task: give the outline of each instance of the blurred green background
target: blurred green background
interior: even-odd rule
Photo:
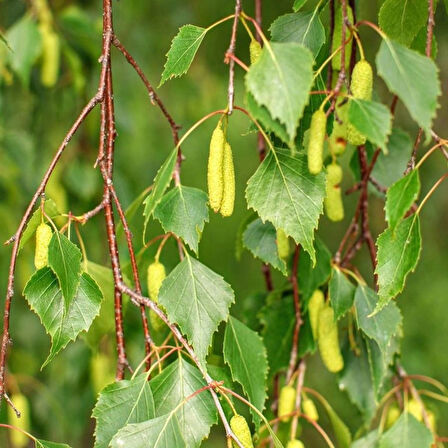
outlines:
[[[5,242],[14,232],[21,216],[52,156],[77,114],[96,90],[99,72],[98,58],[101,50],[101,2],[88,0],[69,1],[55,0],[51,2],[57,32],[65,40],[60,76],[55,88],[47,89],[41,85],[39,61],[33,66],[29,83],[23,84],[5,65],[6,58],[14,58],[0,42],[0,239]],[[90,360],[94,352],[82,338],[68,347],[42,372],[40,367],[49,349],[49,339],[35,314],[30,312],[20,292],[33,271],[33,245],[29,243],[21,253],[17,269],[16,290],[12,311],[12,338],[14,343],[9,361],[10,389],[23,391],[31,400],[33,433],[45,439],[69,443],[74,447],[90,447],[94,423],[89,417],[96,398],[90,380]],[[398,302],[404,317],[403,364],[409,372],[428,375],[442,381],[447,380],[448,362],[446,347],[448,339],[448,240],[446,236],[448,217],[448,197],[445,185],[437,191],[423,211],[422,226],[424,247],[418,269],[411,276]],[[152,105],[140,80],[117,50],[112,49],[117,130],[115,185],[125,207],[151,183],[157,170],[173,147],[170,129],[157,108]],[[171,40],[181,25],[191,23],[204,27],[233,11],[233,1],[122,0],[114,2],[115,33],[140,64],[152,83],[157,87]],[[233,146],[237,176],[236,212],[229,220],[212,215],[204,231],[200,249],[201,261],[224,276],[235,290],[237,302],[232,313],[239,315],[246,297],[265,288],[259,265],[246,251],[239,262],[234,257],[235,238],[240,222],[247,215],[244,194],[245,184],[258,165],[255,135],[246,135],[249,123],[242,114],[235,113],[230,119],[229,140]],[[184,132],[207,112],[226,107],[228,67],[223,64],[223,56],[228,46],[231,22],[226,22],[207,36],[187,76],[166,83],[158,93]],[[92,168],[97,154],[99,113],[97,109],[88,119],[68,147],[47,193],[63,209],[79,215],[101,201],[102,188],[99,172]],[[186,158],[181,169],[184,184],[206,189],[206,166],[209,136],[217,120],[212,119],[196,130],[182,147]],[[316,387],[329,399],[354,430],[359,420],[356,410],[317,359],[311,362],[307,383]],[[100,264],[109,265],[103,218],[100,214],[81,229],[89,259]],[[436,16],[439,63],[443,87],[448,83],[448,22],[445,10],[440,6]],[[31,7],[31,2],[20,0],[0,0],[0,30],[4,35]],[[130,308],[126,316],[126,332],[131,362],[136,365],[143,355],[138,312]],[[335,250],[351,216],[356,194],[346,200],[347,217],[344,223],[332,224],[324,217],[318,233],[331,250]],[[292,0],[265,1],[263,5],[264,30],[277,16],[291,11]],[[427,191],[447,167],[435,154],[423,169],[423,191]],[[371,207],[372,224],[375,235],[382,231],[384,224],[382,199],[374,197]],[[2,305],[6,285],[10,248],[0,245],[0,288]],[[368,57],[372,62],[379,44],[378,36],[365,28],[361,33]],[[360,1],[359,17],[375,21],[381,1]],[[418,130],[400,104],[397,111],[397,124],[413,138]],[[448,106],[448,99],[443,96],[435,130],[445,137]],[[248,61],[248,40],[241,26],[236,53],[244,61]],[[440,433],[448,432],[448,405],[437,405]],[[170,270],[177,262],[175,245],[169,243],[162,260]],[[237,67],[236,104],[243,104],[243,71]],[[366,278],[371,278],[369,263],[364,250],[356,260]],[[132,223],[136,244],[139,248],[142,223],[141,212]],[[377,80],[377,92],[384,101],[391,101],[382,82]],[[350,152],[343,157],[347,166],[346,187],[354,181],[348,167]],[[154,254],[152,249],[141,259],[142,273]],[[0,430],[0,446],[10,447],[5,430]],[[224,446],[224,440],[212,437],[206,446]],[[149,230],[150,235],[157,235],[162,229],[152,221]],[[307,433],[313,447],[324,446],[320,440]],[[245,1],[244,9],[253,15],[253,1]],[[106,350],[113,350],[113,340],[104,340]],[[274,273],[274,281],[279,285],[283,280]],[[5,407],[2,403],[1,419],[5,419]]]

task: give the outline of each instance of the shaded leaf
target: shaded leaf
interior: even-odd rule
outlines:
[[[320,19],[317,8],[310,12],[297,12],[283,15],[277,18],[271,25],[269,29],[273,41],[282,42],[293,42],[301,44],[308,48],[313,54],[316,57],[325,41],[325,31]]]
[[[245,247],[251,251],[254,256],[262,260],[263,262],[271,264],[272,266],[280,271],[285,275],[287,273],[285,260],[279,259],[276,241],[276,230],[270,222],[263,223],[259,218],[248,225],[243,235],[243,243]]]
[[[65,300],[65,305],[67,309],[77,290],[79,284],[81,272],[81,262],[82,256],[78,247],[74,244],[64,235],[56,231],[53,235],[48,248],[48,263],[57,277]]]
[[[307,0],[295,0],[293,5],[293,9],[296,13],[298,11],[306,4]]]
[[[412,50],[410,50],[396,42],[387,39],[382,41],[376,60],[377,67],[379,75],[383,78],[390,91],[396,94],[405,105],[413,118],[424,130],[429,131],[433,119],[438,105],[437,99],[441,92],[437,66],[432,60]]]
[[[378,430],[374,430],[367,434],[366,436],[356,440],[351,446],[351,448],[378,448],[378,442],[380,435],[378,432]]]
[[[172,232],[183,239],[197,254],[198,246],[205,224],[209,219],[209,213],[207,205],[208,198],[206,193],[198,189],[179,185],[174,188],[163,197],[157,206],[154,211],[154,217],[159,220],[165,232]]]
[[[418,215],[414,214],[400,222],[393,233],[389,227],[378,238],[376,243],[378,248],[376,273],[378,276],[379,291],[378,289],[379,300],[375,312],[381,309],[394,297],[402,291],[404,286],[407,275],[415,270],[421,251],[421,243],[420,224]]]
[[[392,128],[392,117],[388,108],[384,105],[373,101],[369,101],[352,98],[351,97],[348,114],[349,120],[359,132],[375,145],[383,149],[383,151],[387,151],[387,140]]]
[[[320,286],[326,283],[331,273],[331,254],[326,246],[320,238],[316,238],[314,246],[316,253],[316,264],[314,265],[310,256],[306,253],[302,252],[299,257],[298,274],[299,292],[300,290],[301,300],[307,305],[308,301],[316,289]]]
[[[225,333],[223,351],[225,362],[229,365],[233,379],[242,385],[244,391],[252,404],[261,412],[263,411],[266,398],[266,383],[268,371],[267,354],[262,340],[258,334],[236,319],[231,316],[227,323]],[[251,409],[254,421],[258,427],[261,418]]]
[[[234,302],[234,294],[229,284],[225,282],[223,278],[195,259],[187,255],[181,263],[177,265],[164,281],[159,293],[159,301],[165,308],[171,322],[176,322],[192,344],[201,363],[205,366],[205,358],[212,341],[212,335],[217,329],[220,322],[227,319],[230,305]]]
[[[40,439],[35,439],[35,448],[70,448],[70,446],[64,443],[59,443],[51,442]]]
[[[173,39],[170,49],[167,54],[167,58],[161,78],[159,87],[172,77],[178,77],[187,72],[202,41],[208,29],[203,28],[189,24],[181,27],[177,35]]]
[[[313,57],[309,50],[298,44],[290,42],[286,43],[278,43],[274,42],[264,47],[260,57],[255,64],[251,65],[249,71],[246,75],[246,87],[258,103],[267,107],[273,119],[277,119],[285,125],[291,141],[294,139],[298,122],[302,115],[305,106],[308,100],[308,93],[312,85],[313,69]]]
[[[155,412],[153,396],[147,378],[148,374],[144,373],[130,380],[123,380],[109,385],[101,391],[94,409],[92,415],[96,419],[95,440],[94,448],[108,448],[113,437],[120,429],[129,424],[134,423],[140,423],[155,417]]]
[[[158,171],[154,180],[153,187],[150,194],[147,197],[144,202],[145,207],[143,213],[145,218],[144,223],[144,232],[145,234],[148,222],[152,215],[156,206],[161,200],[166,190],[171,182],[173,172],[175,165],[178,152],[177,148],[174,148],[168,157]]]
[[[94,280],[86,273],[82,274],[77,292],[67,308],[56,276],[50,268],[46,267],[37,271],[31,278],[25,287],[24,294],[32,310],[36,312],[50,337],[52,341],[50,353],[42,367],[46,366],[70,341],[75,340],[80,332],[88,330],[93,320],[99,312],[102,298],[101,292]]]
[[[329,283],[329,295],[336,321],[340,318],[352,307],[356,288],[347,278],[343,272],[335,266],[332,268],[332,276]]]
[[[397,334],[402,320],[401,314],[395,303],[389,303],[380,311],[373,315],[372,314],[375,308],[377,301],[377,296],[375,292],[366,286],[358,285],[355,295],[355,307],[358,327],[362,330],[365,335],[376,341],[384,356],[387,352],[390,346],[393,336]]]
[[[323,201],[325,194],[325,177],[323,172],[316,176],[309,173],[306,158],[302,153],[294,157],[282,150],[270,151],[253,176],[249,179],[246,191],[246,196],[249,208],[253,208],[259,215],[263,221],[268,220],[277,228],[281,228],[309,253],[314,263],[315,259],[315,252],[313,243],[315,230],[318,224],[319,217],[323,209]]]
[[[170,365],[163,369],[162,373],[153,378],[150,383],[154,398],[156,415],[163,415],[173,413],[179,425],[183,439],[188,447],[199,447],[203,439],[208,437],[211,426],[217,422],[217,412],[210,392],[206,390],[187,400],[191,395],[207,384],[198,369],[190,364],[180,357]]]

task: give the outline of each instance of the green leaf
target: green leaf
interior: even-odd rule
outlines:
[[[40,439],[35,439],[35,448],[70,448],[70,446],[64,443],[59,443],[51,442]]]
[[[120,429],[129,424],[136,423],[140,423],[155,417],[155,410],[153,397],[150,386],[147,379],[148,375],[144,373],[130,380],[123,380],[106,386],[101,392],[91,416],[96,419],[95,440],[94,448],[108,448],[113,437]]]
[[[388,149],[387,153],[381,152],[378,157],[377,161],[372,172],[372,176],[382,185],[387,188],[402,177],[412,152],[413,144],[409,134],[397,128],[394,128],[390,137],[389,138],[387,147]],[[359,170],[359,164],[357,154],[356,155],[356,162]],[[371,186],[372,190],[377,191],[374,187]]]
[[[167,58],[161,78],[159,87],[172,77],[178,77],[186,73],[189,68],[204,37],[208,30],[191,24],[180,27],[178,34],[173,39],[170,49],[167,54]]]
[[[437,66],[432,60],[391,40],[385,39],[381,44],[376,60],[377,67],[379,75],[383,78],[390,91],[396,94],[404,103],[414,120],[425,130],[429,132],[438,104],[437,99],[441,92]]]
[[[102,294],[94,280],[86,273],[82,274],[77,292],[67,308],[56,276],[50,268],[46,267],[37,271],[31,278],[25,287],[24,294],[31,308],[39,317],[52,341],[50,353],[42,367],[46,366],[70,341],[75,340],[81,331],[87,331],[95,317],[99,312],[102,299]]]
[[[258,334],[233,317],[229,317],[226,327],[224,339],[223,353],[225,362],[229,365],[233,379],[242,385],[244,391],[252,404],[261,412],[263,411],[266,398],[266,383],[268,371],[267,354],[262,340]],[[254,422],[258,426],[260,419],[258,415],[251,410]]]
[[[65,300],[65,305],[67,310],[77,290],[79,284],[81,272],[81,262],[82,256],[78,247],[74,244],[64,235],[56,231],[53,235],[48,248],[48,263],[57,277]]]
[[[263,128],[269,132],[273,132],[277,137],[285,143],[289,145],[290,144],[290,140],[284,125],[279,122],[278,120],[274,120],[266,107],[258,104],[251,93],[247,91],[246,100],[246,104],[248,111],[253,117],[256,120],[263,126]]]
[[[421,27],[425,25],[428,17],[428,7],[427,0],[386,0],[381,7],[379,14],[379,24],[383,31],[391,38],[404,45],[409,46]]]
[[[356,288],[347,278],[343,272],[335,266],[332,268],[332,276],[329,283],[329,296],[336,320],[340,319],[353,305],[355,292]]]
[[[26,14],[7,31],[6,38],[13,52],[8,54],[12,68],[16,72],[24,86],[28,86],[30,81],[31,69],[42,51],[41,36],[37,25],[29,14]]]
[[[315,251],[313,243],[314,237],[314,230],[317,228],[319,217],[322,212],[325,193],[325,176],[322,172],[316,176],[309,174],[306,157],[302,154],[292,157],[288,152],[276,150],[270,152],[254,174],[249,180],[246,191],[246,196],[249,208],[253,208],[259,215],[263,221],[271,221],[276,228],[281,228],[309,253],[314,263],[315,259]]]
[[[320,19],[317,8],[310,12],[297,12],[283,15],[279,17],[274,21],[269,29],[273,41],[278,42],[293,42],[301,44],[308,48],[316,58],[325,40],[325,31]]]
[[[420,191],[420,182],[418,170],[413,170],[396,182],[387,190],[385,208],[386,220],[388,221],[391,232],[394,232],[394,230],[406,213],[417,199]]]
[[[379,448],[430,448],[433,443],[433,436],[430,430],[422,423],[416,420],[411,414],[404,412],[391,428],[381,436],[379,446]]]
[[[351,446],[351,448],[378,448],[378,445],[377,445],[380,435],[377,430],[373,430],[364,437],[361,438],[356,440]]]
[[[259,314],[260,320],[263,325],[262,335],[267,352],[270,378],[278,372],[287,368],[290,360],[293,333],[295,325],[295,311],[292,296],[283,297],[263,307]]]
[[[387,152],[387,141],[392,128],[392,117],[388,108],[384,105],[373,101],[369,101],[351,98],[349,106],[349,110],[348,114],[349,120],[359,132],[361,132],[370,142],[379,147],[384,151]]]
[[[376,243],[378,248],[376,273],[378,277],[379,292],[378,290],[379,300],[375,312],[381,309],[393,298],[402,291],[404,286],[407,275],[415,270],[421,251],[421,243],[420,224],[418,215],[414,214],[404,220],[402,220],[393,233],[390,228],[386,229],[378,238]]]
[[[134,424],[130,424],[121,429],[113,438],[111,444],[111,448],[121,448],[125,447],[140,448],[191,448],[187,444],[183,437],[179,423],[175,412],[170,413],[141,423]]]
[[[40,206],[33,214],[28,223],[22,235],[19,247],[19,249],[22,249],[26,242],[33,237],[37,228],[42,222],[42,211]],[[45,214],[52,219],[60,215],[56,204],[52,199],[46,199],[44,206]]]
[[[159,293],[159,301],[165,308],[171,322],[176,322],[192,344],[201,363],[205,366],[205,359],[214,333],[217,329],[220,322],[227,319],[230,305],[234,302],[234,294],[229,284],[225,282],[223,278],[195,259],[187,254],[183,261],[177,265],[164,281]]]
[[[200,446],[202,440],[208,436],[210,431],[211,426],[217,422],[217,412],[210,392],[206,390],[185,402],[192,394],[206,385],[206,383],[198,369],[180,357],[167,367],[163,369],[162,373],[158,375],[149,382],[154,396],[156,415],[162,415],[174,412],[180,428],[182,436],[187,446],[192,448]],[[178,408],[181,403],[183,405]]]
[[[307,0],[295,0],[293,5],[293,9],[296,13],[298,11],[306,4]]]
[[[165,232],[172,232],[184,240],[197,255],[198,252],[198,246],[205,224],[209,219],[209,214],[207,205],[208,197],[206,193],[198,189],[179,185],[174,188],[164,196],[157,206],[154,211],[154,217],[159,220]]]
[[[144,202],[145,206],[143,214],[145,218],[144,225],[144,233],[146,232],[146,228],[155,208],[162,198],[171,181],[173,172],[175,165],[178,152],[177,148],[174,148],[166,160],[159,169],[154,180],[153,187],[150,194],[147,197]]]
[[[377,302],[377,296],[375,292],[366,286],[358,285],[355,295],[355,307],[358,327],[362,330],[365,335],[376,341],[384,356],[387,352],[390,346],[393,336],[397,334],[402,320],[402,316],[396,304],[392,302],[387,305],[381,310],[372,315]]]
[[[294,139],[298,122],[302,115],[305,106],[308,101],[308,93],[313,83],[313,57],[309,50],[298,44],[290,42],[286,43],[277,43],[273,42],[263,48],[261,55],[257,62],[251,66],[246,76],[246,87],[258,103],[267,107],[272,117],[285,124],[290,140]]]
[[[302,301],[307,305],[308,301],[311,297],[314,291],[320,286],[327,282],[331,273],[331,254],[326,246],[320,238],[316,238],[314,246],[316,253],[316,262],[314,266],[310,256],[306,253],[301,253],[299,258],[298,273],[299,289]]]
[[[276,241],[276,230],[270,222],[263,223],[259,218],[248,225],[243,235],[243,243],[245,247],[251,251],[254,256],[260,259],[265,263],[268,263],[286,275],[287,271],[285,261],[279,258]]]
[[[339,388],[347,393],[350,400],[359,410],[363,416],[363,420],[368,423],[374,415],[376,408],[376,404],[367,352],[362,346],[361,355],[357,356],[349,347],[344,354],[344,370],[341,372],[339,380]]]

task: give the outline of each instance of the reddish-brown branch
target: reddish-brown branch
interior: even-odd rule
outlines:
[[[298,355],[299,335],[301,326],[303,322],[301,314],[301,308],[299,295],[298,276],[298,267],[300,251],[300,246],[296,244],[293,261],[292,271],[290,280],[292,285],[293,290],[293,294],[295,313],[295,324],[293,336],[292,346],[289,365],[286,377],[286,380],[288,383],[296,367]]]
[[[229,71],[228,94],[228,112],[230,115],[233,111],[234,95],[234,90],[235,60],[230,56],[233,56],[235,52],[238,23],[241,12],[242,5],[240,0],[236,0],[235,5],[235,14],[232,28],[232,32],[229,47],[226,53],[225,60],[226,63],[229,63]]]
[[[255,19],[257,23],[260,28],[262,27],[262,0],[255,0]],[[256,32],[256,38],[259,43],[262,44],[262,40],[261,35],[257,29]]]
[[[269,292],[273,291],[273,285],[271,272],[270,267],[268,264],[264,263],[262,265],[262,271],[265,281],[266,286],[266,290]]]
[[[249,71],[249,67],[236,56],[234,54],[230,53],[226,53],[226,58],[233,60],[235,62],[247,72]]]

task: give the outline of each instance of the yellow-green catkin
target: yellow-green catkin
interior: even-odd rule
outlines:
[[[343,44],[342,39],[342,23],[343,19],[342,14],[342,8],[338,7],[335,13],[335,24],[334,28],[332,44],[331,53],[335,51]],[[351,39],[345,46],[345,67],[347,68],[349,65],[351,57],[352,41]],[[341,51],[333,57],[332,62],[333,69],[339,71],[341,70]],[[351,8],[347,4],[347,15],[349,22],[353,24],[353,12]],[[346,38],[346,43],[350,35],[350,31],[347,26],[346,31]]]
[[[389,408],[387,412],[385,424],[385,429],[388,429],[393,426],[396,421],[397,421],[401,414],[401,411],[397,404],[393,403]]]
[[[318,421],[319,417],[319,415],[316,407],[314,402],[310,399],[306,397],[303,401],[302,405],[303,413],[312,420],[314,421]]]
[[[150,310],[149,313],[149,317],[150,325],[152,330],[157,333],[161,332],[165,325],[164,321],[152,310]]]
[[[259,58],[261,54],[262,50],[262,48],[260,44],[257,40],[253,39],[252,39],[250,43],[249,49],[250,53],[250,60],[251,64],[254,64]]]
[[[278,417],[285,421],[286,421],[290,418],[289,414],[293,413],[295,409],[296,394],[296,390],[294,387],[286,385],[281,388],[279,397],[278,406]]]
[[[330,145],[332,153],[336,156],[340,156],[345,152],[347,144],[347,134],[348,112],[348,102],[342,97],[338,99],[336,105],[336,109],[337,119],[335,118],[333,122],[333,128],[332,133],[330,137]]]
[[[340,185],[342,178],[342,168],[337,163],[333,163],[327,166],[327,172],[326,195],[324,202],[326,212],[327,216],[331,221],[336,222],[343,220],[344,216],[344,210]]]
[[[44,267],[48,264],[48,248],[53,234],[52,229],[48,224],[42,223],[37,227],[36,234],[36,242],[35,255],[34,262],[36,269],[40,269]]]
[[[293,440],[288,441],[287,446],[287,448],[305,448],[305,446],[302,441],[301,441],[297,439],[293,439]]]
[[[105,353],[98,352],[91,357],[90,364],[90,373],[92,385],[94,390],[95,394],[98,394],[103,388],[109,384],[113,383],[115,379],[114,368],[109,357]]]
[[[48,25],[42,25],[40,28],[42,40],[42,54],[41,77],[42,84],[47,87],[51,87],[55,85],[58,79],[60,63],[60,41],[58,36]]]
[[[340,350],[339,344],[337,323],[334,320],[334,311],[329,305],[325,305],[319,314],[318,335],[318,342],[320,354],[323,362],[329,371],[335,373],[343,369],[344,363]]]
[[[309,301],[308,308],[310,323],[314,339],[317,340],[318,334],[319,315],[324,306],[324,295],[321,290],[317,289],[312,295]]]
[[[147,282],[149,295],[150,299],[157,303],[158,300],[158,296],[160,288],[166,276],[165,268],[163,264],[158,261],[155,261],[149,265],[147,271]]]
[[[228,217],[232,215],[234,209],[235,195],[235,177],[233,157],[231,147],[229,143],[225,142],[224,148],[223,165],[223,192],[222,201],[221,205],[220,212],[223,217]]]
[[[223,176],[224,150],[226,140],[221,121],[220,121],[213,132],[210,143],[207,177],[210,206],[216,212],[218,212],[221,206],[223,195],[223,189],[224,185]]]
[[[241,443],[245,448],[254,448],[252,437],[249,427],[246,420],[243,416],[239,415],[234,415],[230,421],[230,426],[233,432],[237,437]],[[239,448],[237,444],[233,441],[234,448]]]
[[[277,249],[279,258],[283,260],[287,260],[289,256],[290,252],[290,248],[288,236],[286,234],[283,229],[277,229],[276,233],[276,237]]]
[[[364,59],[362,59],[354,66],[350,87],[351,94],[354,98],[364,100],[371,100],[372,96],[373,82],[373,72],[370,63]],[[366,137],[356,129],[350,122],[347,127],[347,136],[348,140],[352,145],[359,146],[365,144],[366,141]]]
[[[309,134],[308,153],[308,166],[310,173],[317,174],[321,172],[323,163],[323,152],[326,129],[327,118],[325,112],[319,108],[312,116]]]
[[[28,401],[24,395],[17,393],[10,397],[15,406],[21,412],[21,416],[19,419],[11,406],[7,406],[8,418],[8,423],[13,426],[24,431],[29,432],[30,430],[30,409]],[[24,434],[16,430],[11,430],[10,434],[12,445],[16,448],[24,448],[28,446],[30,439]]]

